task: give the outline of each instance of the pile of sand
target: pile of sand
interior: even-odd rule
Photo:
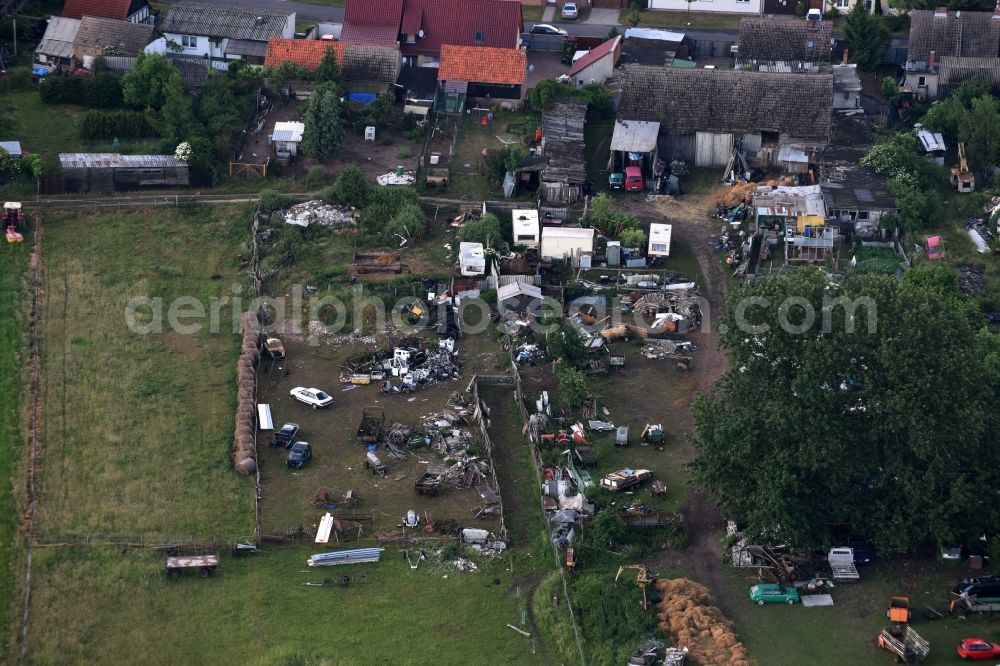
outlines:
[[[704,666],[750,666],[751,662],[747,651],[737,638],[732,629],[732,623],[714,606],[710,605],[711,597],[705,586],[686,579],[657,580],[656,587],[663,597],[657,608],[659,627],[673,636],[677,645],[688,648],[691,659]]]

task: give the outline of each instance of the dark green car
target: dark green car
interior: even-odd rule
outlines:
[[[623,190],[625,183],[625,176],[624,172],[612,172],[609,177],[609,187],[613,190]]]
[[[801,601],[797,589],[790,587],[784,588],[777,584],[763,583],[751,587],[750,592],[750,600],[760,605],[767,603],[785,603],[790,605]]]

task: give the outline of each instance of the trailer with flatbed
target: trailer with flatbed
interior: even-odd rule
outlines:
[[[613,492],[618,492],[630,489],[640,484],[644,481],[652,477],[654,471],[646,469],[635,469],[626,468],[610,473],[603,477],[600,482],[600,487]]]
[[[211,575],[219,566],[219,557],[215,554],[210,554],[206,555],[182,556],[171,556],[167,558],[165,568],[168,578],[175,579],[179,578],[184,570],[198,570],[201,576],[205,578]]]
[[[897,663],[920,664],[926,659],[930,651],[930,647],[928,641],[924,639],[908,625],[893,627],[882,630],[877,640],[879,646],[892,653]]]

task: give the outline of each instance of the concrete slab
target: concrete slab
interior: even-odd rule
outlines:
[[[832,596],[828,594],[819,594],[817,595],[803,595],[801,598],[802,605],[806,607],[833,606],[834,604]]]
[[[609,26],[618,25],[619,13],[619,9],[599,8],[592,8],[589,17],[583,23],[595,25],[605,25]]]
[[[544,11],[542,15],[541,23],[547,23],[551,24],[555,17],[556,6],[547,6]]]
[[[560,59],[561,55],[554,53],[546,53],[529,50],[527,54],[528,70],[526,77],[526,88],[533,88],[542,80],[558,78],[561,74],[569,74],[570,67],[563,64]]]

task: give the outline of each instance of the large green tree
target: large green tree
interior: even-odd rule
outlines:
[[[304,116],[304,132],[301,146],[303,153],[311,157],[321,159],[333,157],[339,152],[342,142],[344,130],[341,114],[341,105],[335,90],[329,85],[322,85],[315,90],[305,105]]]
[[[162,109],[172,85],[180,83],[180,75],[165,56],[158,54],[147,54],[143,53],[138,56],[134,65],[122,78],[121,84],[123,98],[126,104],[138,108],[151,108],[157,110]]]
[[[325,50],[323,56],[318,64],[313,76],[314,80],[317,84],[328,84],[334,86],[338,95],[342,95],[343,91],[343,80],[342,73],[332,48],[328,46]]]
[[[1000,447],[995,446],[1000,418],[995,402],[1000,392],[1000,337],[988,331],[978,310],[957,290],[954,279],[941,279],[948,268],[910,270],[902,282],[883,276],[863,276],[835,286],[817,269],[769,279],[736,293],[720,322],[721,343],[733,364],[718,382],[714,396],[696,398],[694,409],[697,457],[692,466],[696,482],[705,488],[730,517],[739,521],[754,541],[790,543],[805,549],[830,545],[837,525],[874,538],[882,552],[907,552],[925,543],[970,541],[1000,523]],[[806,305],[816,316],[812,323],[804,315]],[[824,309],[840,297],[847,304]]]
[[[881,62],[890,38],[890,33],[882,18],[871,13],[867,10],[864,2],[856,2],[851,10],[847,15],[844,25],[844,35],[849,53],[850,61],[856,63],[861,70],[868,71],[873,71]]]

